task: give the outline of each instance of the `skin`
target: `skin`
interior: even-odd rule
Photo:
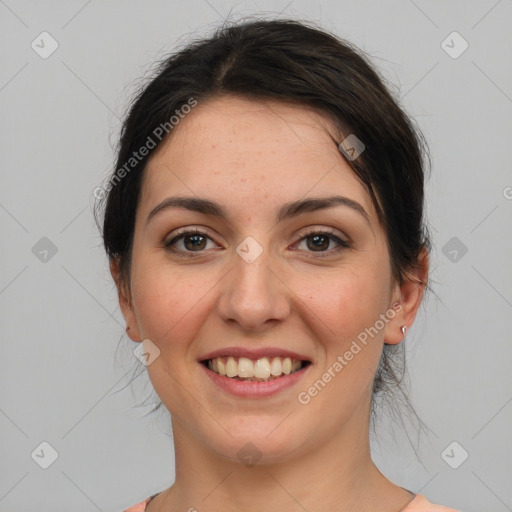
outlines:
[[[383,476],[370,458],[369,431],[371,387],[384,345],[402,342],[401,325],[411,327],[423,295],[428,269],[428,255],[422,251],[419,270],[400,286],[392,278],[386,237],[368,193],[329,136],[336,131],[325,117],[306,108],[280,103],[222,97],[200,103],[173,130],[172,138],[153,155],[147,167],[137,212],[129,286],[123,286],[117,263],[112,261],[111,271],[118,288],[121,308],[133,342],[149,338],[161,353],[147,368],[153,387],[171,414],[176,460],[176,482],[148,504],[148,512],[188,510],[229,511],[261,511],[263,503],[267,512],[336,510],[342,512],[398,512],[411,501],[412,495]],[[236,398],[212,384],[197,360],[212,350],[238,344],[245,347],[279,346],[305,355],[313,362],[307,377],[275,396],[263,399]],[[369,343],[306,406],[298,402],[297,394],[308,390],[360,334],[398,301],[402,306]],[[308,197],[332,196],[333,191],[360,203],[370,220],[347,206],[339,206],[308,213],[276,223],[275,213],[284,203]],[[165,198],[176,195],[197,196],[219,202],[228,213],[228,221],[180,208],[165,209],[146,223],[147,214]],[[162,247],[184,226],[207,234],[198,251],[186,237],[174,242],[175,250],[194,254],[190,259]],[[264,250],[254,262],[248,263],[235,252],[238,245],[250,235]],[[261,452],[261,460],[250,468],[239,461],[237,453],[249,440]],[[347,248],[325,238],[319,251],[306,235],[308,230],[318,233],[328,229],[351,245]]]

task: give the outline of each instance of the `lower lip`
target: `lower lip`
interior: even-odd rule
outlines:
[[[220,375],[211,370],[201,363],[200,364],[208,376],[215,384],[224,390],[236,396],[247,398],[262,398],[272,396],[286,389],[291,387],[299,381],[305,374],[311,365],[310,364],[291,374],[282,376],[278,378],[267,381],[243,381]]]

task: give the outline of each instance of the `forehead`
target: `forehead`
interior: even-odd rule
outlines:
[[[370,197],[352,169],[341,155],[334,140],[336,129],[326,117],[306,107],[272,101],[258,101],[235,97],[222,97],[200,103],[174,127],[170,138],[160,146],[147,164],[140,206],[143,215],[155,204],[172,194],[194,195],[216,199],[240,208],[296,200],[305,196],[344,194],[361,203],[370,214],[372,207]]]

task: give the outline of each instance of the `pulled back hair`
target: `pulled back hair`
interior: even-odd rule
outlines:
[[[332,140],[338,145],[351,134],[364,143],[365,149],[356,159],[346,159],[369,193],[387,237],[393,277],[400,285],[408,274],[418,268],[419,254],[425,248],[430,251],[428,231],[424,221],[424,160],[428,153],[423,136],[403,110],[363,52],[348,42],[304,22],[281,20],[253,20],[222,25],[209,37],[196,40],[162,60],[150,81],[139,90],[123,123],[117,153],[117,162],[108,186],[103,192],[104,219],[102,231],[104,246],[110,261],[116,260],[120,266],[122,283],[129,288],[131,256],[136,214],[145,167],[153,151],[172,136],[172,128],[161,139],[154,135],[158,127],[169,126],[169,120],[185,105],[227,95],[234,95],[249,99],[281,101],[311,108],[327,117],[336,129],[340,140]],[[405,355],[403,343],[396,345],[385,345],[373,383],[372,418],[375,404],[374,399],[385,391],[397,390],[410,408],[410,404],[401,385],[405,372]],[[133,160],[133,155],[148,143],[149,137],[156,144],[147,155]]]

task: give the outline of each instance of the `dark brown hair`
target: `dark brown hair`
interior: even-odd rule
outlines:
[[[176,117],[182,107],[190,103],[191,98],[198,102],[225,95],[235,95],[250,99],[277,100],[313,108],[328,118],[339,131],[339,140],[333,140],[338,146],[347,135],[355,135],[365,146],[364,151],[349,163],[369,192],[387,236],[393,276],[401,283],[408,272],[417,268],[420,251],[424,248],[430,249],[428,232],[424,220],[424,158],[428,153],[423,136],[399,105],[399,100],[394,98],[363,52],[350,43],[309,24],[293,20],[256,20],[222,25],[212,36],[194,41],[163,60],[148,84],[143,86],[133,102],[122,127],[115,169],[109,183],[103,223],[104,245],[109,258],[119,260],[123,283],[129,287],[131,251],[135,224],[135,218],[145,167],[152,151],[172,135],[172,126],[158,141],[155,133],[158,127],[169,126],[171,117]],[[403,393],[400,384],[404,374],[404,351],[401,343],[397,345],[385,345],[373,387],[374,397],[381,391],[395,387]],[[132,160],[135,153],[148,144],[150,137],[155,146],[146,156]]]

